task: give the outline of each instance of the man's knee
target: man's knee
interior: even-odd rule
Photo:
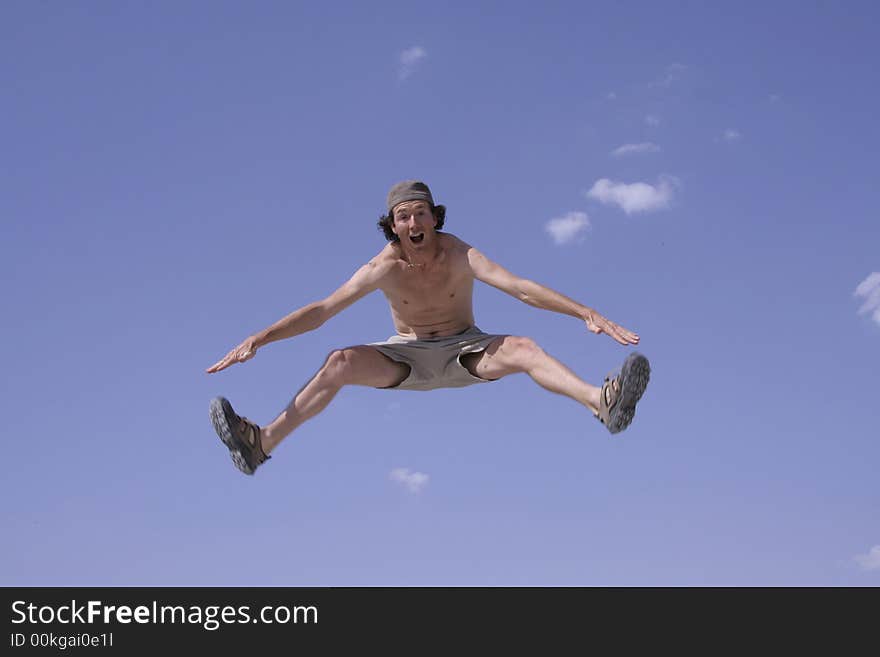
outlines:
[[[535,341],[530,338],[521,336],[509,336],[505,338],[500,350],[502,354],[504,361],[511,366],[524,371],[528,371],[544,353]]]
[[[341,386],[350,381],[355,371],[357,358],[357,351],[353,348],[345,348],[331,351],[327,357],[324,364],[319,372],[319,376],[329,383]]]

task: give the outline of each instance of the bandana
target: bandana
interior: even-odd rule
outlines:
[[[411,180],[407,180],[394,185],[389,192],[387,198],[387,207],[389,214],[395,206],[405,201],[422,200],[426,201],[433,206],[434,202],[430,190],[426,184],[420,181]]]

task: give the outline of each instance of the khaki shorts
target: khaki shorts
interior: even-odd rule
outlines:
[[[452,336],[426,339],[408,338],[396,335],[383,342],[368,344],[393,360],[409,365],[411,369],[409,376],[398,385],[390,388],[404,390],[430,390],[440,388],[461,387],[490,381],[473,375],[462,365],[460,359],[462,355],[483,351],[493,340],[504,336],[486,334],[476,327],[472,327],[460,333]]]

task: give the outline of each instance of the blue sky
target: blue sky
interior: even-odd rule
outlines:
[[[0,483],[3,500],[2,585],[761,585],[880,586],[880,516],[877,366],[880,355],[880,231],[876,204],[878,135],[876,5],[812,3],[464,3],[4,2],[0,8],[0,197],[4,364],[2,404],[7,446]],[[210,377],[203,371],[244,338],[297,308],[328,294],[384,245],[375,225],[391,183],[422,178],[448,208],[447,228],[514,272],[551,286],[639,333],[654,374],[631,429],[613,438],[581,406],[536,387],[524,374],[485,386],[421,393],[345,388],[326,412],[289,437],[253,479],[235,471],[208,420],[208,400],[223,394],[244,414],[263,423],[275,416],[334,348],[384,339],[394,331],[381,293],[369,296],[314,332],[268,346],[251,361]],[[531,308],[480,284],[475,293],[477,325],[489,332],[528,335],[592,383],[619,365],[629,351],[568,317]]]

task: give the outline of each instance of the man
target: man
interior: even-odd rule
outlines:
[[[648,382],[650,370],[647,358],[635,352],[627,357],[617,377],[608,376],[601,387],[589,385],[526,337],[484,334],[474,323],[472,296],[474,278],[487,283],[530,305],[580,318],[593,333],[605,333],[623,345],[637,345],[640,337],[605,318],[597,312],[533,281],[519,278],[451,234],[440,231],[445,220],[445,206],[435,205],[431,192],[424,182],[410,180],[393,185],[387,197],[388,213],[378,222],[390,243],[329,297],[303,307],[244,341],[206,371],[211,374],[252,358],[261,346],[315,329],[370,292],[380,289],[387,297],[397,334],[385,341],[331,351],[322,367],[274,421],[262,427],[236,414],[228,400],[221,397],[211,401],[210,416],[215,430],[229,450],[234,463],[243,473],[251,475],[289,433],[324,409],[344,385],[417,390],[464,386],[496,380],[523,371],[545,389],[568,396],[588,408],[614,434],[626,428],[632,420],[636,405]]]

